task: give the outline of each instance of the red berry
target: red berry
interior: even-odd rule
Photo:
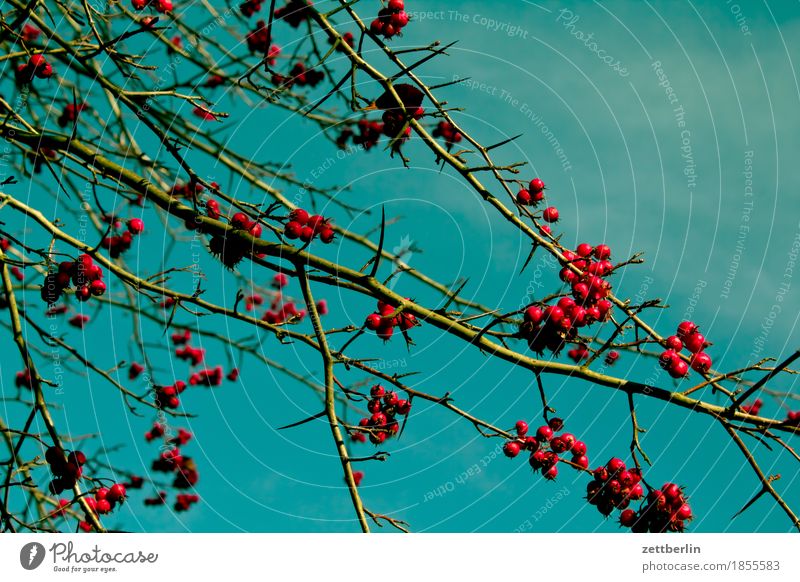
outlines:
[[[685,347],[692,353],[697,353],[701,351],[706,345],[706,341],[704,336],[698,332],[695,332],[685,337],[684,340]]]
[[[668,337],[665,341],[667,347],[672,350],[676,352],[680,352],[683,347],[683,343],[677,335],[673,335]]]
[[[324,244],[328,244],[334,241],[335,234],[335,230],[328,228],[324,228],[320,233],[320,239]]]
[[[409,16],[406,12],[401,10],[402,11],[398,12],[391,17],[391,23],[396,29],[400,29],[404,27],[408,24],[409,20]]]
[[[108,499],[115,502],[124,500],[126,496],[126,489],[124,485],[117,483],[112,486],[109,490],[108,495]]]
[[[144,224],[142,220],[137,218],[133,218],[128,221],[127,225],[129,230],[132,234],[137,235],[143,232],[144,228]]]
[[[290,220],[296,222],[301,226],[305,226],[308,222],[309,216],[308,212],[302,209],[298,208],[290,212],[289,216]]]
[[[89,289],[92,295],[97,296],[101,296],[105,293],[106,289],[106,284],[101,280],[95,280],[90,284]]]
[[[372,313],[366,318],[365,325],[366,328],[374,331],[378,329],[381,325],[382,321],[382,316],[376,313]]]
[[[689,368],[688,364],[684,361],[679,359],[675,359],[671,364],[668,370],[667,370],[671,377],[676,378],[681,378],[686,376],[688,372]]]
[[[399,11],[404,10],[404,0],[390,0],[388,4],[388,8],[393,11]]]
[[[577,465],[583,469],[588,469],[589,463],[589,458],[585,455],[577,455],[573,457],[572,462]]]
[[[702,373],[706,373],[711,368],[712,362],[711,358],[704,352],[699,352],[694,355],[691,359],[691,365],[692,369],[698,372]]]
[[[587,257],[591,255],[594,250],[592,246],[587,243],[580,243],[576,249],[576,254],[582,257]]]
[[[517,193],[516,200],[518,204],[523,205],[531,205],[533,201],[531,194],[528,190],[522,189]]]
[[[314,229],[308,226],[304,226],[301,230],[299,235],[300,240],[307,243],[311,241],[315,235]]]
[[[96,501],[95,506],[95,511],[99,514],[108,514],[111,510],[111,506],[110,502],[106,499],[101,499]]]
[[[298,222],[294,221],[290,221],[285,225],[284,230],[284,235],[289,239],[297,239],[300,235],[303,228],[302,224]]]
[[[594,249],[594,256],[599,260],[606,260],[610,258],[611,254],[611,250],[609,246],[604,244],[599,244]]]
[[[545,189],[545,185],[543,181],[539,178],[535,178],[529,183],[529,188],[531,192],[540,192]]]
[[[569,445],[564,441],[562,437],[555,437],[550,440],[550,446],[552,451],[556,453],[561,453],[567,450]]]
[[[543,220],[549,223],[556,223],[559,219],[559,213],[557,207],[547,207],[543,212],[542,216]]]
[[[677,499],[681,496],[681,491],[679,486],[673,483],[667,483],[663,485],[661,490],[666,497],[671,501]]]
[[[516,457],[519,453],[521,449],[520,444],[516,441],[510,441],[505,443],[503,447],[503,451],[506,456],[510,458]]]
[[[618,458],[612,458],[606,465],[607,470],[612,474],[616,473],[625,469],[626,467],[624,461]]]
[[[236,212],[233,216],[230,221],[232,226],[239,229],[247,229],[250,225],[250,221],[246,214],[240,212]]]
[[[524,319],[530,323],[537,324],[541,322],[543,318],[543,312],[541,308],[537,306],[530,306],[525,310],[524,315]]]
[[[390,325],[381,325],[377,330],[377,336],[387,342],[392,336],[394,332],[394,328]]]
[[[571,449],[572,454],[578,456],[585,455],[587,451],[587,445],[582,441],[575,441],[572,446]]]
[[[692,334],[697,330],[697,325],[689,321],[685,321],[680,323],[677,329],[677,334],[679,338],[683,339]]]
[[[550,305],[545,308],[544,312],[544,316],[547,321],[553,324],[558,324],[564,317],[564,312],[561,308],[556,305]]]
[[[546,425],[544,426],[540,426],[537,430],[536,434],[536,438],[541,442],[545,442],[549,441],[553,436],[553,429]]]
[[[83,452],[79,451],[73,451],[67,456],[67,460],[69,463],[73,463],[79,466],[85,465],[86,461],[86,456]]]
[[[676,517],[681,520],[689,520],[692,516],[692,512],[690,506],[687,504],[682,504],[676,513]]]
[[[659,357],[659,364],[663,369],[668,370],[672,365],[673,361],[680,360],[678,353],[673,350],[669,349],[663,352]]]
[[[546,469],[542,474],[545,479],[552,480],[556,478],[558,474],[558,470],[557,465],[553,464],[553,465]]]
[[[524,437],[527,433],[529,429],[529,425],[525,421],[519,420],[515,425],[516,432],[519,437]]]
[[[637,520],[637,516],[635,511],[631,509],[624,509],[620,514],[619,520],[621,525],[625,527],[631,527],[635,524]]]

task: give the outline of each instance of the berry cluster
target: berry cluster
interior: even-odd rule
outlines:
[[[102,296],[106,290],[106,284],[102,281],[103,273],[101,268],[95,264],[92,258],[86,254],[81,254],[73,261],[64,261],[59,264],[57,273],[48,273],[41,289],[41,298],[49,305],[55,304],[65,289],[69,288],[71,283],[75,285],[75,296],[80,301],[85,302],[92,296]]]
[[[247,33],[246,37],[246,41],[248,48],[251,53],[256,53],[265,55],[269,59],[267,64],[271,65],[275,64],[275,60],[280,53],[280,48],[276,45],[271,45],[271,38],[268,30],[267,23],[263,20],[258,20],[254,29]]]
[[[353,130],[345,127],[337,138],[337,147],[344,150],[347,146],[347,142],[352,138],[352,142],[357,145],[368,151],[378,144],[380,138],[383,133],[383,124],[377,121],[373,121],[363,118],[358,121],[357,126],[359,133],[355,134]]]
[[[188,182],[178,182],[173,185],[171,189],[171,196],[185,198],[191,200],[195,200],[198,195],[205,191],[205,186],[198,182],[192,180]],[[220,189],[219,184],[215,182],[210,182],[210,186],[216,190]],[[219,218],[219,214],[217,216],[213,218]]]
[[[343,44],[341,42],[337,47],[336,50],[340,52],[345,52],[344,43],[351,48],[354,48],[355,44],[355,40],[354,36],[352,32],[345,32],[341,37]],[[334,36],[329,36],[329,43],[332,44],[336,41]]]
[[[378,311],[367,316],[364,326],[371,331],[376,331],[378,336],[385,341],[389,340],[393,335],[395,327],[399,327],[406,338],[407,343],[408,341],[407,332],[414,327],[420,325],[415,315],[407,312],[402,312],[398,315],[392,316],[397,309],[397,306],[380,300],[376,303]]]
[[[404,11],[405,5],[404,0],[389,0],[387,7],[380,10],[377,18],[370,24],[370,31],[375,35],[380,35],[388,39],[401,34],[403,28],[408,24],[410,19],[408,14]]]
[[[261,11],[262,7],[263,0],[247,0],[239,6],[242,15],[248,18],[251,17],[256,13]]]
[[[572,340],[577,337],[578,329],[606,319],[612,308],[610,301],[603,299],[589,301],[593,295],[576,300],[569,296],[561,297],[556,303],[543,307],[534,304],[524,311],[524,320],[519,329],[520,335],[527,340],[530,348],[537,353],[542,353],[546,348],[557,354],[563,347],[566,341]],[[583,343],[567,353],[576,362],[588,356],[588,350]],[[573,293],[580,298],[587,287],[584,283],[577,283],[583,286]]]
[[[275,84],[279,85],[294,86],[294,85],[315,87],[324,80],[325,76],[321,70],[312,68],[307,68],[304,63],[297,61],[290,70],[287,78],[280,76],[274,76]]]
[[[222,366],[215,366],[217,367],[200,370],[191,374],[188,381],[189,385],[196,386],[217,386],[221,385],[224,376]]]
[[[697,325],[689,321],[684,321],[678,326],[676,335],[668,337],[665,341],[666,349],[659,357],[659,364],[675,379],[687,376],[689,366],[680,356],[680,352],[684,347],[693,354],[690,358],[691,368],[700,373],[707,373],[711,367],[713,361],[703,350],[708,344],[705,338],[699,331]]]
[[[201,348],[194,348],[188,345],[175,349],[175,354],[178,359],[191,361],[191,365],[195,366],[199,364],[203,361],[205,353],[205,349]]]
[[[395,435],[399,432],[399,425],[396,416],[406,416],[411,410],[411,400],[400,399],[396,392],[388,391],[381,385],[375,385],[370,390],[371,399],[367,407],[372,416],[360,419],[359,426],[368,433],[369,440],[374,444],[381,444],[388,438]],[[357,438],[356,440],[364,440]]]
[[[27,43],[34,42],[38,40],[41,34],[41,31],[35,27],[31,25],[26,23],[23,27],[21,35],[23,41]]]
[[[94,498],[89,497],[85,498],[90,508],[98,514],[105,514],[109,513],[115,508],[118,503],[120,504],[124,502],[127,496],[127,491],[125,485],[120,483],[114,483],[110,488],[102,487],[95,489]]]
[[[64,127],[75,122],[81,112],[88,108],[88,104],[82,103],[80,104],[67,104],[62,112],[57,119],[57,122],[60,127]]]
[[[249,242],[236,236],[228,237],[226,232],[224,235],[214,235],[209,242],[209,250],[222,261],[225,266],[229,268],[233,268],[247,255],[253,252],[253,245]],[[250,219],[244,212],[237,212],[231,217],[230,222],[231,226],[237,231],[242,231],[247,233],[256,239],[260,238],[263,230],[262,226],[256,221]],[[258,252],[254,256],[261,256]]]
[[[76,314],[70,318],[69,317],[68,324],[72,326],[79,329],[83,329],[90,320],[90,316],[83,314]]]
[[[531,180],[527,189],[521,189],[517,194],[516,199],[517,203],[523,206],[537,206],[544,198],[545,183],[539,178],[535,178]]]
[[[46,79],[52,77],[54,72],[52,66],[43,55],[38,53],[30,56],[28,62],[23,64],[19,64],[16,69],[16,77],[19,83],[29,83],[35,78],[42,78]]]
[[[176,446],[162,451],[159,456],[152,464],[152,469],[157,472],[170,473],[175,475],[172,485],[178,489],[188,489],[194,486],[199,480],[199,475],[194,462],[190,457],[184,457],[181,453],[180,449]]]
[[[171,334],[171,338],[172,342],[176,345],[184,345],[188,343],[191,339],[191,333],[187,328],[182,332],[175,332]]]
[[[173,507],[175,511],[180,512],[189,510],[191,506],[199,501],[199,496],[195,494],[177,494],[175,503]]]
[[[567,351],[568,357],[577,363],[589,357],[589,352],[588,347],[583,343],[579,343],[578,346]]]
[[[626,509],[620,513],[620,524],[631,529],[634,533],[648,533],[681,532],[685,531],[686,523],[693,518],[692,510],[680,486],[673,483],[666,483],[660,490],[654,489],[650,491],[647,497],[647,504],[637,512],[631,509]]]
[[[144,370],[144,366],[136,362],[132,362],[129,368],[128,373],[128,377],[130,380],[134,380],[139,377]]]
[[[109,253],[112,258],[118,258],[131,247],[134,237],[142,233],[144,229],[144,224],[142,220],[138,218],[133,218],[128,220],[126,224],[127,230],[118,235],[106,236],[101,240],[101,246],[109,250]],[[114,225],[118,228],[119,222],[114,220]]]
[[[134,10],[141,11],[148,7],[152,7],[156,12],[163,13],[171,12],[174,6],[172,0],[131,0],[131,3]]]
[[[83,472],[82,466],[86,463],[86,455],[80,451],[70,451],[67,455],[63,449],[57,446],[52,446],[47,449],[45,453],[45,459],[49,466],[54,477],[50,483],[49,488],[54,495],[58,495],[64,490],[73,488],[81,477]]]
[[[271,324],[278,324],[286,322],[293,319],[302,320],[307,313],[305,309],[298,310],[294,302],[290,301],[283,303],[279,294],[271,305],[271,309],[266,311],[262,317],[262,320]]]
[[[15,379],[15,384],[16,388],[25,387],[29,389],[32,388],[32,379],[30,370],[27,367],[25,370],[17,372]]]
[[[330,224],[330,219],[327,219],[320,215],[311,215],[303,209],[298,208],[291,211],[284,228],[284,234],[287,239],[293,240],[298,238],[305,243],[309,243],[318,236],[323,244],[329,244],[334,241],[335,233]]]
[[[552,480],[558,476],[558,461],[564,462],[559,455],[567,453],[572,455],[571,464],[580,469],[586,469],[589,463],[586,444],[582,441],[577,440],[573,434],[565,432],[557,436],[554,432],[563,430],[563,421],[558,418],[551,418],[546,425],[540,426],[536,431],[535,436],[528,436],[529,427],[527,423],[521,420],[516,423],[515,430],[518,438],[506,442],[503,447],[504,454],[510,458],[517,457],[522,450],[530,452],[529,463],[534,471],[540,471],[545,479]]]
[[[310,13],[312,9],[312,2],[309,0],[288,0],[287,4],[275,10],[274,14],[275,18],[280,19],[285,21],[294,28],[298,28],[305,21],[310,18]]]
[[[433,136],[442,138],[445,142],[448,152],[454,144],[459,143],[462,139],[462,134],[458,131],[455,128],[452,124],[446,121],[440,121],[432,133]]]
[[[590,504],[596,506],[599,512],[604,516],[609,516],[615,509],[624,510],[630,505],[631,501],[635,501],[643,498],[644,492],[641,482],[642,478],[641,470],[634,467],[627,469],[625,464],[620,458],[612,458],[603,466],[596,468],[592,473],[593,479],[587,486],[587,499]]]
[[[744,412],[748,414],[754,415],[758,415],[763,405],[763,399],[757,398],[752,404],[744,405],[741,407]]]
[[[184,381],[178,380],[171,386],[155,386],[155,403],[158,408],[170,408],[174,409],[179,407],[180,403],[178,396],[180,394],[186,389],[187,385]]]

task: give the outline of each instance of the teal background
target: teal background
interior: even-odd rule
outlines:
[[[686,316],[694,319],[714,344],[709,350],[717,369],[735,369],[761,356],[785,357],[796,348],[799,297],[789,262],[800,231],[797,170],[799,89],[796,67],[800,13],[795,2],[425,2],[407,1],[413,21],[392,45],[397,48],[438,41],[459,43],[417,71],[429,85],[469,76],[469,83],[438,90],[464,126],[486,145],[522,133],[523,137],[494,153],[499,162],[527,161],[520,178],[542,177],[562,217],[557,229],[568,243],[608,243],[618,260],[642,251],[647,262],[614,277],[617,296],[661,297],[671,309],[649,312],[648,320],[664,335]],[[380,206],[399,220],[387,228],[387,248],[415,245],[408,264],[445,282],[470,278],[463,294],[508,312],[556,288],[553,264],[540,253],[519,276],[529,248],[524,240],[448,170],[439,171],[430,152],[412,141],[403,149],[413,162],[408,170],[380,148],[343,156],[312,125],[273,108],[247,108],[230,95],[209,93],[230,116],[220,133],[255,160],[286,160],[299,179],[321,186],[341,186],[340,199],[371,212],[348,216],[336,207],[320,207],[342,225],[360,232],[377,226]],[[184,406],[198,417],[182,423],[197,435],[183,451],[199,464],[201,503],[186,513],[141,507],[142,491],[107,522],[133,531],[354,531],[358,530],[327,426],[320,421],[282,432],[276,428],[320,411],[319,397],[303,386],[245,356],[240,381],[184,394]],[[500,441],[482,438],[468,422],[418,400],[402,437],[379,448],[391,452],[389,461],[367,463],[360,492],[369,509],[409,521],[414,531],[463,532],[620,532],[583,499],[587,478],[564,469],[555,484],[533,475],[524,459],[507,460],[499,453]],[[713,419],[639,398],[637,402],[643,445],[655,465],[645,474],[654,485],[673,480],[685,485],[697,518],[689,529],[700,532],[789,532],[787,516],[766,496],[740,518],[730,519],[761,487],[736,447]],[[541,406],[531,377],[425,326],[411,334],[417,345],[408,350],[398,337],[385,346],[375,337],[360,338],[352,355],[379,357],[385,371],[422,372],[407,379],[417,389],[436,394],[453,393],[459,406],[506,428],[522,417],[533,423]],[[109,459],[142,474],[158,449],[141,438],[152,420],[128,415],[118,393],[95,376],[88,381],[71,373],[53,401],[63,407],[55,413],[65,431],[101,435],[83,448],[92,452],[125,442]],[[544,386],[568,430],[587,442],[592,466],[628,453],[631,430],[625,396],[580,380],[548,376]],[[83,335],[65,326],[68,337],[104,366],[132,358],[129,314],[96,312],[91,302],[84,307],[96,319]],[[783,474],[777,486],[790,504],[800,501],[797,465],[785,453],[771,452],[750,439],[765,472]],[[260,335],[261,352],[319,380],[321,364],[315,352]],[[151,274],[169,242],[146,211],[147,231],[127,259],[140,274]],[[375,307],[363,298],[316,286],[332,308],[325,324],[336,327],[360,320]],[[204,252],[196,263],[206,274],[207,297],[232,305],[237,284]],[[671,382],[647,359],[623,354],[614,372],[668,387]],[[258,203],[264,195],[234,181],[212,160],[193,154],[192,161],[231,192]],[[369,257],[363,248],[337,243],[319,252],[358,269]],[[429,306],[440,304],[436,294],[401,275],[394,289]],[[187,365],[161,353],[155,375],[161,384],[187,376]],[[210,316],[201,322],[235,338],[253,335],[251,331]],[[2,357],[2,390],[11,392],[18,362],[12,354]],[[195,264],[194,249],[187,242],[172,249],[168,264]],[[209,340],[202,340],[211,364],[239,358]],[[628,73],[626,77],[605,64],[575,31],[581,31]],[[288,51],[298,33],[278,23],[275,38]],[[149,346],[168,343],[156,325],[142,328]],[[670,103],[654,63],[658,61],[678,101]],[[340,370],[343,383],[370,382],[365,374]],[[783,403],[768,399],[763,412],[784,417]],[[377,86],[361,76],[359,89],[365,95],[377,94]],[[381,55],[367,53],[384,72],[393,72]],[[175,287],[191,291],[190,277],[175,278]],[[788,391],[795,388],[792,376],[773,385]],[[263,285],[271,275],[254,270],[251,277]],[[18,419],[21,411],[9,404],[3,416]],[[308,196],[289,189],[289,197],[308,204]],[[683,107],[685,127],[679,127],[674,109]],[[163,48],[153,47],[153,60],[167,59]],[[354,454],[370,454],[371,445],[355,446]],[[147,129],[140,126],[135,134],[148,144]],[[34,202],[45,199],[31,187],[27,194]]]

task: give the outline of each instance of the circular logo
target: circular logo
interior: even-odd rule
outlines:
[[[44,546],[37,542],[30,542],[23,546],[20,552],[20,562],[23,568],[27,570],[33,570],[40,566],[44,560],[46,553]]]

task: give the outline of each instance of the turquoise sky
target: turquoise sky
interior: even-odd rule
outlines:
[[[434,59],[417,71],[431,85],[469,76],[463,84],[440,90],[464,126],[487,145],[521,133],[523,137],[495,153],[499,161],[526,161],[521,178],[543,177],[562,217],[557,228],[568,242],[608,243],[618,259],[643,251],[646,263],[627,269],[613,281],[619,297],[661,297],[671,309],[651,312],[648,320],[666,335],[684,317],[694,318],[714,345],[708,350],[718,369],[736,369],[761,356],[786,356],[796,348],[800,294],[791,263],[800,233],[798,154],[800,89],[795,60],[800,59],[800,5],[796,2],[453,2],[408,0],[407,6],[414,19],[395,47],[459,40],[446,57]],[[310,125],[268,108],[249,108],[222,96],[216,106],[231,113],[220,133],[256,160],[286,160],[298,177],[319,186],[348,185],[338,196],[372,212],[349,217],[336,208],[323,208],[340,224],[362,232],[376,226],[380,206],[401,219],[387,228],[387,248],[416,247],[407,263],[446,282],[469,277],[464,294],[509,311],[554,289],[553,264],[541,255],[519,276],[529,246],[451,172],[438,170],[429,151],[412,142],[407,147],[411,170],[379,149],[342,156]],[[241,382],[191,394],[183,400],[198,417],[184,424],[198,436],[184,451],[199,463],[201,503],[185,515],[141,507],[141,492],[117,517],[122,528],[152,531],[357,531],[327,426],[322,421],[279,433],[276,428],[320,411],[315,394],[253,360],[243,360]],[[524,459],[508,460],[499,455],[500,441],[482,438],[468,423],[418,401],[402,438],[380,448],[393,454],[387,462],[366,464],[361,492],[368,508],[410,521],[414,532],[620,531],[583,500],[587,478],[565,470],[554,484],[533,475]],[[697,517],[691,531],[790,531],[787,517],[766,497],[734,522],[730,518],[760,487],[721,427],[704,418],[639,399],[639,421],[648,431],[641,440],[653,463],[646,476],[655,485],[671,480],[685,485]],[[384,347],[374,336],[358,340],[353,355],[381,357],[386,370],[419,373],[411,384],[433,394],[453,393],[457,404],[502,427],[538,416],[538,398],[529,376],[425,327],[412,334],[417,344],[410,352],[397,339]],[[557,377],[544,380],[552,403],[571,431],[587,442],[592,466],[627,453],[631,432],[625,396],[581,381]],[[127,442],[112,458],[142,472],[157,449],[141,439],[152,419],[125,416],[117,393],[96,379],[74,378],[60,401],[72,432],[100,432],[104,446]],[[112,338],[90,349],[107,364],[130,358],[127,315],[99,313],[86,342]],[[789,503],[800,507],[800,477],[788,456],[755,448],[765,472],[783,474],[777,485]],[[262,352],[319,379],[321,369],[315,353],[260,337]],[[319,288],[333,309],[326,322],[332,327],[359,321],[375,307],[366,301]],[[209,296],[232,304],[234,290],[224,281],[214,260],[203,254],[199,265],[208,273]],[[166,240],[150,229],[131,261],[141,273],[156,271],[152,258]],[[211,160],[196,157],[211,177],[249,201],[261,202],[263,195],[233,181]],[[654,362],[623,354],[616,371],[642,381],[654,373]],[[322,253],[359,268],[368,257],[363,249],[335,244]],[[434,306],[439,298],[406,276],[397,279],[395,290]],[[186,376],[185,363],[164,359],[157,374]],[[275,40],[289,49],[295,31],[279,23]],[[217,331],[239,337],[252,333],[208,318]],[[173,253],[171,261],[191,263],[189,245]],[[213,361],[228,361],[218,344],[207,345]],[[768,400],[763,412],[784,417],[780,403]],[[3,360],[4,390],[17,368]],[[364,374],[344,372],[343,382],[370,381]],[[148,342],[164,342],[157,329],[147,328]],[[365,96],[378,90],[365,79],[360,79]],[[372,55],[383,71],[392,72],[384,58]],[[776,387],[791,391],[794,382],[784,378]],[[371,446],[363,444],[354,454],[368,454]]]

